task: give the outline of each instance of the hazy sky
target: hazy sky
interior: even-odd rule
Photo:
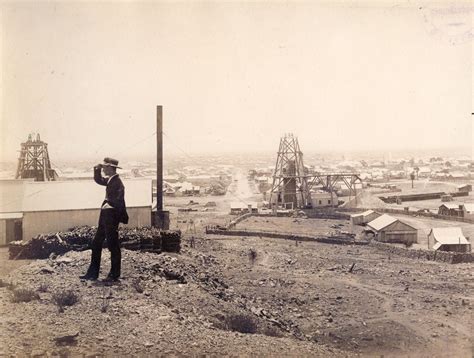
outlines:
[[[471,147],[473,138],[472,55],[472,4],[435,6],[427,2],[395,2],[382,5],[375,1],[361,5],[318,3],[169,3],[14,2],[1,4],[1,159],[15,159],[20,145],[30,132],[38,132],[49,145],[51,157],[59,159],[113,156],[120,158],[154,154],[155,148],[156,104],[164,105],[165,151],[170,152],[277,150],[280,136],[287,131],[298,135],[303,150],[331,150]]]

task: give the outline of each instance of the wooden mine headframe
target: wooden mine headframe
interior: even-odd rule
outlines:
[[[311,201],[311,197],[307,181],[307,176],[303,161],[303,154],[300,149],[297,137],[292,134],[285,134],[280,140],[278,154],[273,175],[273,180],[269,200],[270,205],[282,206],[288,208],[306,207]]]
[[[351,202],[353,197],[355,202],[357,205],[357,193],[356,184],[359,183],[363,184],[359,173],[344,173],[311,173],[308,177],[307,181],[309,190],[311,190],[314,186],[321,185],[323,189],[331,193],[334,193],[336,184],[339,182],[343,183],[349,190],[349,202]]]
[[[21,147],[15,179],[23,179],[32,178],[38,181],[52,181],[57,180],[58,176],[53,168],[52,170],[47,147],[47,143],[41,141],[39,134],[35,135],[29,134],[27,142],[21,143]]]
[[[343,183],[349,190],[349,203],[353,196],[357,204],[357,198],[356,183],[362,183],[359,173],[340,173],[326,172],[322,173],[316,172],[310,172],[304,167],[303,158],[303,154],[300,149],[297,137],[292,134],[285,134],[280,140],[279,150],[273,175],[273,180],[270,192],[269,203],[270,207],[297,208],[311,207],[312,204],[311,191],[315,186],[321,185],[324,190],[332,194],[336,192],[336,183]],[[333,207],[335,201],[331,200]]]

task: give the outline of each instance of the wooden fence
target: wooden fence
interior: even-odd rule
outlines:
[[[251,237],[249,236],[262,237],[275,238],[299,241],[309,241],[332,244],[353,245],[367,245],[369,241],[356,240],[351,236],[343,234],[339,235],[320,237],[315,237],[310,235],[298,234],[286,232],[278,232],[262,230],[248,230],[244,229],[234,230],[225,230],[208,227],[206,227],[206,234],[218,235]]]

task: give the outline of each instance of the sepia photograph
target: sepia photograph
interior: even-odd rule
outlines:
[[[0,357],[143,357],[232,356],[255,357],[474,357],[474,209],[473,2],[460,0],[220,1],[172,1],[0,0]]]

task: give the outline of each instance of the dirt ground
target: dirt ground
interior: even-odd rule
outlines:
[[[301,234],[319,236],[334,234],[338,231],[351,231],[349,220],[317,219],[307,219],[287,217],[251,217],[236,225],[236,229],[245,229],[249,230],[282,232],[292,234]]]
[[[5,247],[0,247],[0,278],[3,277],[7,276],[10,272],[15,270],[30,263],[32,261],[30,260],[9,260],[9,256],[8,247],[4,246]]]
[[[436,181],[430,180],[426,178],[419,178],[418,180],[414,180],[412,189],[411,180],[392,180],[387,184],[393,184],[402,190],[401,194],[414,194],[430,192],[453,192],[457,191],[457,185],[468,183],[466,182],[460,183],[456,182],[442,181]]]
[[[242,289],[257,297],[272,307],[279,306],[279,312],[284,318],[293,318],[304,336],[347,351],[371,355],[460,356],[470,356],[472,352],[472,310],[473,302],[472,264],[452,265],[424,262],[389,256],[370,247],[346,247],[304,242],[296,246],[292,241],[252,238],[239,241],[235,240],[223,241],[223,248],[229,252],[251,247],[259,253],[257,264],[240,278]],[[236,277],[232,270],[225,270],[225,277]],[[352,274],[348,272],[352,264],[356,264]]]
[[[472,278],[473,264],[452,265],[397,257],[369,246],[344,246],[253,237],[247,238],[199,235],[193,246],[187,233],[182,254],[162,254],[140,253],[123,250],[123,278],[119,284],[107,286],[100,282],[92,283],[81,282],[77,277],[87,268],[90,252],[72,252],[55,259],[33,261],[13,270],[3,270],[1,277],[4,281],[39,293],[39,299],[25,303],[12,303],[13,290],[7,287],[0,288],[0,351],[5,355],[131,355],[182,354],[294,356],[402,356],[471,357],[473,344],[472,312],[474,305],[474,286]],[[274,218],[280,229],[287,227],[303,232],[314,231],[314,227],[325,233],[339,221],[310,219],[305,223],[295,223],[289,218]],[[246,334],[230,330],[226,320],[236,314],[251,316],[257,327],[254,334]],[[73,290],[79,297],[79,302],[60,313],[53,296],[64,289]],[[75,335],[73,343],[65,345],[55,344],[55,339],[66,335]],[[105,252],[103,272],[108,272],[109,255]],[[246,226],[257,225],[255,218],[251,218]]]

